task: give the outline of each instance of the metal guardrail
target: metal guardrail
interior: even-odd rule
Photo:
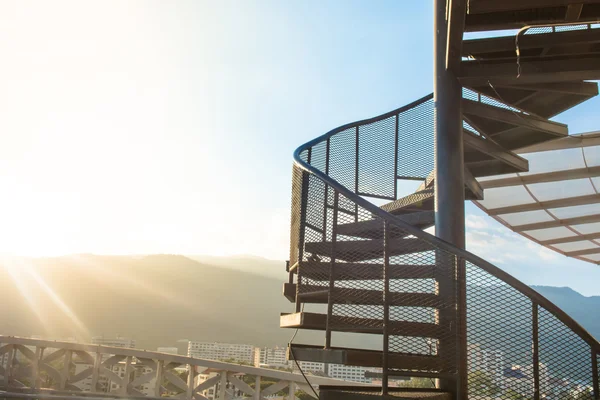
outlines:
[[[332,346],[331,332],[353,324],[357,331],[382,333],[383,377],[406,373],[461,376],[467,379],[471,396],[486,398],[540,399],[545,398],[575,399],[600,398],[598,366],[600,343],[568,315],[540,294],[497,267],[471,253],[453,246],[411,225],[367,201],[364,197],[396,200],[398,179],[425,179],[433,169],[433,101],[430,95],[406,106],[374,118],[343,125],[299,147],[294,154],[290,259],[290,283],[296,283],[296,312],[302,309],[303,301],[316,293],[326,294],[327,304],[326,347]],[[435,358],[435,363],[415,362],[409,372],[396,370],[389,363],[390,358],[400,353]],[[358,223],[372,224],[368,237],[362,239],[345,235],[342,227]],[[457,274],[466,274],[466,298],[462,298],[452,283]],[[469,371],[457,371],[458,359],[467,356]],[[354,275],[369,278],[349,280],[342,271],[351,265]],[[457,310],[464,313],[467,327],[452,325],[458,319]],[[432,324],[441,328],[437,333],[418,333]],[[399,270],[408,275],[413,274],[415,279],[396,279]],[[372,295],[379,292],[381,301],[374,301]],[[466,337],[467,349],[460,348]]]
[[[63,398],[87,400],[110,399],[153,399],[168,398],[205,400],[209,398],[217,400],[231,400],[235,391],[239,396],[261,400],[281,391],[292,393],[300,389],[313,398],[317,385],[342,386],[348,382],[320,376],[308,376],[310,386],[301,374],[277,370],[136,349],[5,336],[0,336],[0,398],[13,398],[50,399]],[[175,368],[185,368],[185,375],[179,376]],[[251,376],[251,383],[246,380],[243,376]],[[268,381],[270,385],[261,387],[261,379],[264,384]]]

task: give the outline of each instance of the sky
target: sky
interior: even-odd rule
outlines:
[[[77,253],[120,254],[172,253],[221,255],[250,254],[275,259],[286,259],[288,251],[292,153],[297,146],[341,124],[377,115],[420,98],[432,91],[432,2],[364,1],[141,1],[18,1],[0,2],[0,187],[3,193],[0,211],[0,253],[30,256],[51,256]],[[539,247],[506,230],[475,207],[467,203],[468,247],[530,284],[568,285],[587,295],[599,294],[600,267],[569,259]],[[599,99],[593,99],[556,119],[569,124],[572,134],[600,128]]]

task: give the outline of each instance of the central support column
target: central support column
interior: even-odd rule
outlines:
[[[434,90],[435,112],[435,220],[436,236],[462,249],[465,249],[464,174],[464,158],[461,102],[462,98],[462,88],[455,75],[461,57],[460,52],[465,10],[457,5],[462,0],[434,0]],[[438,311],[437,321],[444,329],[445,334],[439,343],[439,355],[444,361],[444,366],[447,371],[458,371],[457,379],[438,379],[438,386],[442,389],[453,393],[456,400],[466,398],[463,387],[467,373],[460,360],[466,359],[466,343],[462,343],[461,335],[464,331],[463,310],[457,298],[462,298],[459,293],[465,289],[464,278],[464,264],[458,261],[452,254],[440,251],[436,254],[437,276],[437,292],[445,306]],[[449,41],[450,27],[455,36],[460,28],[458,40],[453,36]]]

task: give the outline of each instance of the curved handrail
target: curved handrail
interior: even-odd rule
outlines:
[[[356,194],[328,175],[303,160],[300,154],[310,148],[327,140],[336,134],[345,130],[380,121],[417,106],[433,98],[433,93],[419,99],[409,104],[378,116],[342,125],[298,147],[294,152],[294,161],[297,166],[310,174],[314,175],[329,186],[377,217],[392,222],[406,232],[439,248],[476,265],[489,274],[507,284],[530,299],[533,303],[543,307],[569,328],[588,344],[593,350],[600,353],[600,342],[576,321],[548,299],[530,287],[491,263],[468,251],[457,247],[439,238],[409,224],[393,214],[387,212]]]

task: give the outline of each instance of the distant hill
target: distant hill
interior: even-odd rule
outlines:
[[[100,335],[111,337],[119,335],[136,339],[138,347],[149,349],[176,344],[179,339],[238,342],[260,345],[283,345],[288,342],[294,331],[279,329],[279,312],[291,312],[293,307],[281,294],[282,282],[286,280],[284,263],[252,257],[218,257],[167,255],[153,255],[137,257],[119,256],[78,255],[67,257],[31,259],[16,259],[6,263],[0,270],[0,334],[26,336],[37,335],[53,338],[79,337],[82,341],[89,341],[91,336]],[[567,311],[596,337],[600,337],[600,297],[585,297],[568,288],[536,287],[534,288]],[[377,341],[374,336],[357,335],[335,336],[342,337],[340,345],[374,347]],[[323,344],[322,332],[301,332],[295,341],[306,343]]]
[[[281,294],[282,283],[285,278],[285,264],[279,263],[281,279],[265,276],[249,267],[249,271],[206,264],[179,255],[154,255],[142,257],[128,257],[81,255],[74,257],[24,259],[12,262],[12,266],[0,269],[0,319],[3,323],[0,330],[3,334],[28,336],[35,335],[54,337],[80,337],[83,341],[94,335],[114,336],[118,335],[135,338],[138,347],[152,349],[158,346],[174,344],[178,339],[243,342],[259,345],[285,344],[294,332],[279,329],[279,312],[292,311],[292,306]],[[79,319],[87,334],[68,318],[64,308],[43,285],[42,280]],[[20,285],[24,293],[18,291]]]
[[[578,322],[595,337],[600,340],[600,296],[592,296],[586,297],[568,287],[533,286],[531,287],[557,305]]]

